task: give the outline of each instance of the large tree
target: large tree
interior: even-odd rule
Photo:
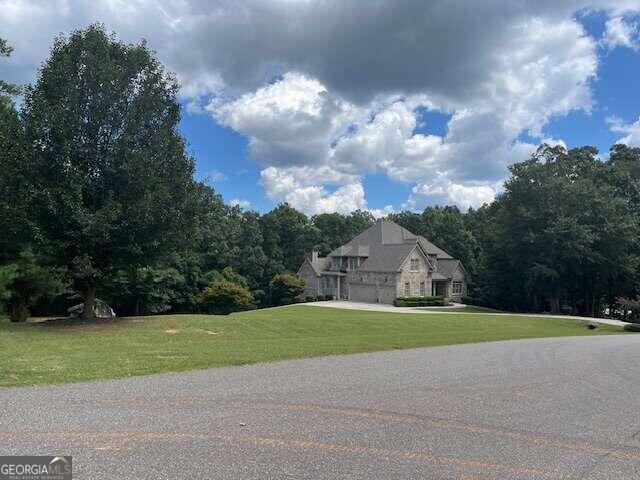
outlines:
[[[19,254],[32,235],[29,218],[29,200],[31,191],[27,186],[24,171],[25,160],[27,153],[27,146],[24,136],[24,129],[18,113],[10,96],[18,92],[16,87],[0,79],[0,265],[17,258]],[[0,57],[9,56],[12,50],[6,42],[0,38]]]
[[[511,300],[513,306],[522,309],[549,309],[558,312],[562,302],[588,316],[597,315],[602,311],[601,303],[613,284],[627,283],[638,266],[637,252],[638,222],[627,207],[627,199],[612,186],[607,175],[607,166],[597,158],[597,150],[591,147],[583,147],[567,151],[561,147],[542,146],[530,160],[510,166],[512,177],[505,183],[505,194],[499,199],[499,209],[496,216],[497,240],[495,246],[499,251],[501,260],[492,266],[502,273],[502,294]]]
[[[313,216],[311,220],[313,224],[319,231],[319,240],[316,247],[323,255],[327,254],[337,247],[346,243],[354,237],[371,226],[376,220],[370,212],[361,210],[357,210],[348,215],[343,215],[339,213],[324,213]]]
[[[166,72],[145,43],[125,44],[105,32],[101,24],[56,38],[49,58],[42,66],[36,85],[26,89],[23,109],[27,142],[33,148],[29,163],[29,172],[36,195],[33,215],[40,231],[47,238],[48,251],[69,267],[75,287],[85,300],[85,316],[92,318],[96,289],[117,270],[133,270],[146,265],[154,265],[159,258],[177,247],[190,232],[189,200],[193,193],[193,161],[185,153],[185,143],[178,131],[180,108],[176,98],[179,87],[174,77]]]
[[[296,272],[304,259],[304,255],[313,249],[317,243],[319,235],[318,229],[310,223],[306,216],[286,203],[282,203],[261,218],[261,224],[264,252],[271,261],[269,267],[264,273],[271,276],[284,271]]]

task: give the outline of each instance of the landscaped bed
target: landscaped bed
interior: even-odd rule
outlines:
[[[195,315],[174,315],[124,318],[92,324],[81,324],[67,321],[36,324],[13,324],[6,320],[0,320],[0,387],[69,382],[105,378],[113,378],[161,372],[225,366],[306,357],[498,340],[561,336],[591,335],[623,333],[620,327],[602,326],[590,331],[582,321],[501,315],[401,314],[303,306],[292,306],[238,313],[227,316]]]

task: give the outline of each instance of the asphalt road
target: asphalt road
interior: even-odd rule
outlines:
[[[501,342],[333,357],[49,387],[0,389],[0,454],[73,454],[75,478],[88,479],[436,479],[640,479],[640,334]]]

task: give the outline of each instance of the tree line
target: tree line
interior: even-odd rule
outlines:
[[[179,131],[180,111],[177,79],[165,70],[145,42],[125,44],[96,24],[57,38],[33,85],[20,88],[0,80],[0,300],[15,320],[23,320],[31,313],[59,314],[78,300],[92,307],[97,296],[106,301],[121,315],[201,311],[215,313],[293,302],[301,292],[302,285],[292,275],[313,248],[325,254],[370,226],[375,220],[368,211],[307,216],[284,203],[264,214],[227,205],[211,186],[193,179],[194,162]],[[590,146],[570,150],[544,145],[527,161],[513,164],[503,192],[493,203],[463,213],[455,206],[427,207],[422,213],[404,212],[388,215],[390,219],[427,238],[462,260],[471,278],[469,302],[514,311],[546,311],[595,315],[638,315],[640,244],[640,149],[617,144],[605,160]],[[10,45],[0,39],[0,55],[11,55]],[[22,100],[19,110],[13,100],[19,92]]]

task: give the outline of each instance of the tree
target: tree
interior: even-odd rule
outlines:
[[[180,107],[177,101],[178,84],[174,77],[166,72],[144,43],[123,44],[97,24],[55,40],[50,56],[41,69],[37,83],[26,90],[23,108],[27,142],[34,147],[28,165],[35,196],[33,215],[39,230],[47,237],[47,251],[69,267],[75,288],[84,298],[86,319],[91,319],[96,291],[114,272],[152,265],[185,243],[192,233],[191,201],[196,188],[193,182],[193,160],[185,154],[185,143],[178,131]]]
[[[23,126],[12,102],[8,101],[3,102],[0,95],[0,173],[0,227],[0,264],[16,258],[27,242],[34,238],[31,219],[29,218],[32,189],[29,188],[24,169],[28,149],[25,141]]]
[[[293,272],[297,270],[302,262],[306,253],[312,250],[317,243],[319,230],[311,224],[306,216],[286,203],[279,205],[274,209],[261,217],[261,227],[263,239],[263,251],[271,261],[265,273],[272,275],[286,271]]]
[[[254,305],[254,299],[250,292],[244,287],[235,283],[224,280],[218,280],[204,290],[200,297],[200,303],[202,310],[208,313],[226,315],[233,312],[252,309]]]
[[[503,282],[502,290],[512,308],[540,310],[548,308],[558,313],[562,301],[588,316],[599,315],[602,310],[601,303],[613,283],[627,283],[637,270],[638,262],[637,256],[638,222],[629,212],[626,201],[609,182],[606,174],[607,165],[597,159],[597,150],[589,146],[567,151],[562,147],[541,146],[530,160],[510,166],[512,176],[505,184],[505,193],[497,202],[499,206],[495,219],[497,232],[495,246],[502,259],[496,266]]]
[[[165,312],[170,310],[179,289],[185,281],[184,276],[174,268],[166,265],[140,267],[129,270],[118,270],[113,276],[103,287],[110,304],[119,315],[132,315],[136,316],[144,314]]]
[[[42,299],[52,300],[68,291],[68,283],[65,278],[65,269],[49,267],[30,250],[24,250],[13,264],[4,267],[5,275],[8,279],[5,285],[6,292],[5,297],[8,304],[11,321],[16,322],[25,322],[30,314],[30,308]],[[0,272],[0,277],[4,276]]]
[[[313,216],[311,222],[319,231],[319,240],[316,246],[321,255],[326,255],[339,246],[345,244],[354,237],[371,226],[376,220],[369,211],[356,210],[349,215],[345,216],[339,213],[325,213]]]
[[[2,98],[8,96],[15,95],[19,94],[20,90],[18,86],[7,82],[0,79],[0,103],[2,103]],[[8,43],[5,39],[0,38],[0,57],[9,57],[13,51],[13,49]]]
[[[209,284],[216,283],[214,282],[224,281],[237,284],[238,285],[248,289],[249,285],[247,279],[238,273],[234,271],[233,267],[226,267],[221,271],[215,271],[208,272],[205,276]]]
[[[4,313],[5,309],[5,305],[7,301],[11,298],[11,292],[9,286],[16,276],[17,272],[17,266],[14,264],[8,264],[0,267],[0,313]]]
[[[301,296],[304,291],[305,285],[305,281],[294,275],[288,274],[279,274],[274,276],[270,283],[270,297],[273,305],[285,305],[295,303]]]
[[[235,270],[246,278],[251,289],[256,290],[262,288],[264,283],[265,273],[269,267],[269,259],[266,255],[262,246],[264,241],[260,223],[260,216],[257,212],[249,211],[242,212],[236,207],[232,213],[232,221],[237,226],[235,236],[232,240],[233,246],[229,253],[229,263]]]
[[[29,206],[30,192],[24,173],[25,160],[27,156],[27,146],[25,139],[23,126],[10,95],[17,94],[17,89],[13,86],[0,80],[0,229],[0,265],[17,258],[19,253],[33,234],[28,214],[30,210]],[[9,56],[11,49],[4,40],[0,38],[0,56]]]

